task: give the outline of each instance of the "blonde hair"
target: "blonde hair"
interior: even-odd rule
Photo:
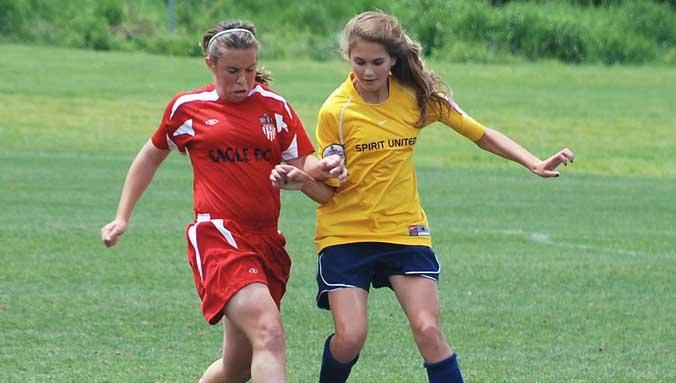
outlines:
[[[420,111],[420,118],[415,124],[419,127],[423,127],[428,119],[429,115],[429,110],[431,103],[436,103],[440,111],[450,107],[443,94],[451,96],[448,86],[433,72],[427,69],[421,57],[421,45],[409,37],[404,31],[396,18],[381,11],[367,11],[353,17],[345,26],[341,39],[341,49],[345,58],[349,61],[350,53],[355,44],[360,40],[378,43],[382,45],[391,57],[396,58],[396,63],[391,69],[392,75],[404,85],[412,86],[415,90],[417,104]]]
[[[203,35],[200,45],[205,56],[208,56],[215,64],[223,54],[225,49],[248,49],[253,48],[259,50],[259,44],[256,38],[256,30],[253,24],[239,20],[228,20],[226,21],[221,21]],[[256,71],[256,82],[267,84],[271,79],[270,71],[265,70]]]

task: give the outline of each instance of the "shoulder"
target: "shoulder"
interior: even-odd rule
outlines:
[[[281,96],[279,93],[269,87],[267,84],[258,83],[249,91],[249,97],[253,97],[263,104],[267,107],[273,109],[284,109],[290,116],[291,114],[290,106],[285,97]]]
[[[391,86],[393,96],[397,98],[397,101],[404,103],[412,103],[417,105],[416,89],[413,86],[404,84],[394,77],[390,77],[392,83]]]
[[[168,112],[170,112],[169,118],[171,119],[180,108],[187,104],[200,101],[216,101],[220,98],[214,88],[213,84],[210,84],[204,87],[194,90],[182,92],[175,95],[169,103],[167,107]]]
[[[337,116],[347,107],[352,103],[352,99],[348,93],[343,89],[343,86],[340,86],[331,93],[326,99],[322,105],[320,109],[319,114],[320,118],[328,118],[332,116]]]

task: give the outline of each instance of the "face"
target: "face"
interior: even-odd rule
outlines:
[[[357,90],[361,93],[376,94],[388,93],[388,78],[391,67],[396,64],[396,58],[390,56],[383,45],[379,43],[362,40],[358,40],[353,46],[350,52],[349,57],[350,64],[355,77]]]
[[[206,62],[213,74],[215,87],[220,97],[229,102],[240,102],[247,98],[249,92],[255,84],[255,80],[257,65],[257,48],[250,48],[246,49],[226,49],[222,50],[222,54],[215,63],[207,56]]]

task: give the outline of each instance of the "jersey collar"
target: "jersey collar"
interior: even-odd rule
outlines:
[[[398,91],[399,87],[398,81],[390,74],[388,78],[388,96],[383,102],[376,104],[366,102],[356,89],[353,83],[354,75],[351,71],[347,77],[344,83],[345,88],[350,98],[360,103],[376,106],[383,105],[387,103],[394,98],[394,93]]]

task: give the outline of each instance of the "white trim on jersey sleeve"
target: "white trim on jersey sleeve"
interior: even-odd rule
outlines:
[[[190,135],[194,137],[195,136],[195,132],[192,126],[192,119],[188,119],[173,133],[173,137],[186,134]],[[174,150],[180,153],[186,154],[179,150],[178,145],[174,142],[169,134],[165,135],[166,139],[167,145],[170,150]]]
[[[294,119],[287,102],[285,99],[279,95],[270,91],[266,90],[259,85],[258,85],[251,89],[248,95],[250,96],[256,93],[258,93],[265,97],[272,98],[279,101],[283,102],[285,108],[290,118],[290,119]]]
[[[167,145],[170,150],[179,151],[179,150],[177,146],[171,139],[168,134],[166,136],[165,134]]]
[[[173,134],[173,136],[177,136],[179,135],[186,134],[190,135],[194,137],[195,136],[195,132],[192,125],[192,119],[187,119]]]
[[[215,89],[214,91],[203,92],[183,95],[177,98],[173,105],[169,120],[171,120],[176,111],[182,104],[195,101],[215,101],[219,99],[219,97]]]
[[[291,143],[287,149],[282,153],[282,159],[285,161],[291,160],[297,158],[298,158],[298,154],[297,137],[295,134]]]

